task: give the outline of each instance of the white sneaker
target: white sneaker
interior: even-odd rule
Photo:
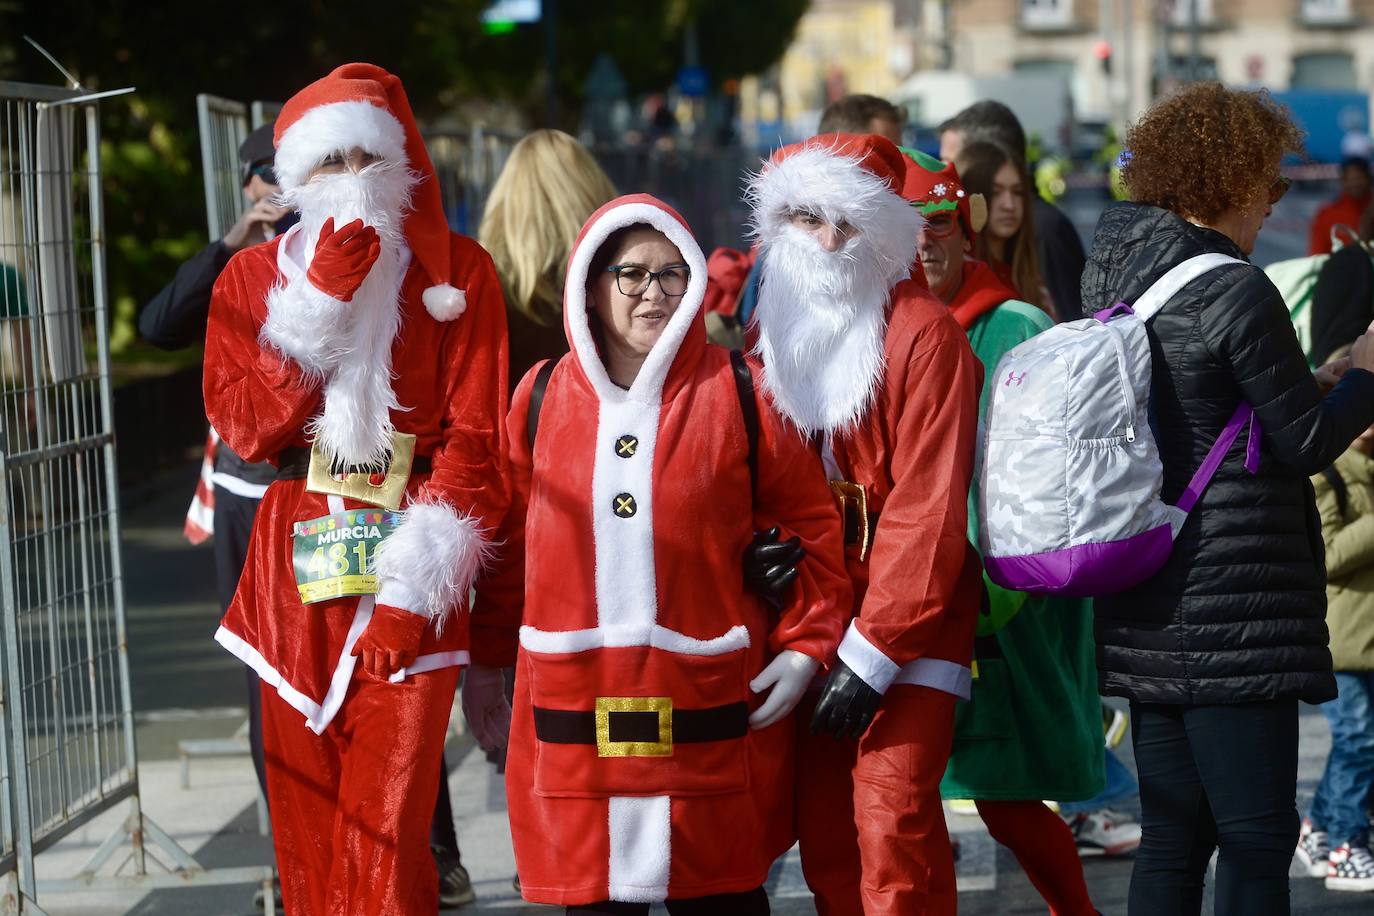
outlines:
[[[1328,862],[1328,870],[1324,885],[1328,890],[1341,891],[1367,892],[1374,891],[1374,858],[1367,847],[1344,844],[1331,850]]]
[[[1091,812],[1081,813],[1065,819],[1073,832],[1080,856],[1085,857],[1105,856],[1110,857],[1123,855],[1134,851],[1141,843],[1142,827],[1125,815],[1106,808]]]
[[[1328,834],[1323,831],[1315,830],[1310,818],[1303,818],[1299,840],[1295,855],[1307,870],[1309,875],[1316,878],[1327,877],[1331,850]]]

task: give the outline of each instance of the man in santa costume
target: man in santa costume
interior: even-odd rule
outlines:
[[[458,667],[469,662],[466,604],[470,583],[494,548],[490,539],[505,510],[505,311],[492,262],[478,244],[447,230],[435,176],[399,79],[373,65],[349,63],[288,100],[275,123],[276,169],[283,197],[302,217],[284,236],[235,254],[214,288],[206,341],[204,398],[212,422],[232,449],[249,461],[271,460],[279,470],[261,505],[242,581],[215,639],[256,670],[263,682],[264,739],[277,859],[287,914],[419,914],[437,911],[436,878],[427,840]],[[469,683],[493,708],[503,705],[499,676],[470,674]]]
[[[911,276],[921,216],[900,196],[907,161],[891,142],[878,136],[830,134],[780,149],[749,186],[754,227],[762,247],[762,282],[757,312],[763,390],[792,423],[815,440],[845,516],[848,568],[855,587],[855,612],[815,709],[811,730],[859,739],[858,747],[807,735],[798,750],[798,820],[803,866],[822,913],[931,914],[955,913],[956,877],[938,789],[951,747],[955,702],[970,695],[972,637],[980,599],[980,564],[967,539],[967,497],[972,475],[981,369],[948,309]],[[855,834],[863,875],[846,849]]]

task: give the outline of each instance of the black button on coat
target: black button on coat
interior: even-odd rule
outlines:
[[[1313,379],[1279,293],[1258,267],[1238,265],[1219,268],[1194,281],[1159,312],[1149,327],[1153,364],[1151,420],[1164,464],[1164,500],[1175,503],[1242,398],[1254,407],[1263,430],[1259,471],[1253,476],[1244,469],[1246,438],[1242,433],[1181,531],[1168,562],[1159,573],[1135,589],[1094,602],[1101,693],[1154,703],[1219,704],[1295,697],[1316,703],[1336,696],[1325,619],[1324,547],[1309,477],[1329,465],[1374,418],[1374,374],[1354,369],[1324,399]],[[1134,203],[1109,206],[1099,222],[1081,285],[1084,313],[1139,298],[1169,268],[1194,255],[1211,252],[1244,257],[1227,236],[1195,226],[1169,211]]]

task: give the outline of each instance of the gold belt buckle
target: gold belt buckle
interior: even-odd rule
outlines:
[[[867,493],[865,485],[844,480],[831,479],[828,483],[837,501],[843,522],[848,521],[848,505],[853,504],[858,527],[856,536],[859,547],[858,561],[862,562],[866,559],[870,545],[870,530]]]
[[[595,729],[598,757],[650,756],[671,756],[673,752],[672,725],[672,701],[670,697],[597,697],[595,709]],[[629,741],[613,741],[610,736],[610,715],[618,712],[651,712],[657,714],[658,742]]]
[[[317,445],[312,444],[306,489],[309,492],[341,496],[391,510],[399,509],[412,469],[416,435],[394,432],[389,466],[381,482],[374,484],[367,473],[332,474],[331,461],[321,453]]]

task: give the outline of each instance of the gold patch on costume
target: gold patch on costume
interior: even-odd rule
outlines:
[[[339,474],[332,473],[330,460],[320,452],[317,445],[312,445],[306,488],[308,492],[330,495],[336,495],[392,510],[399,509],[412,468],[416,437],[411,434],[394,432],[389,466],[385,474],[358,472]]]

